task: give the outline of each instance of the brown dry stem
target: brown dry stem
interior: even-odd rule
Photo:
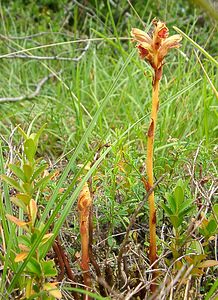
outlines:
[[[55,253],[57,262],[59,266],[60,270],[60,272],[57,278],[57,281],[62,281],[64,277],[65,271],[66,269],[67,276],[72,282],[73,284],[75,281],[75,277],[70,266],[70,264],[67,255],[64,250],[61,244],[59,237],[57,236],[53,244],[53,249]],[[79,296],[78,296],[77,292],[73,291],[71,293],[75,300],[79,300]]]

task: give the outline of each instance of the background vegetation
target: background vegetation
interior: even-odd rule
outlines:
[[[149,29],[151,21],[154,17],[166,21],[171,34],[175,33],[172,26],[176,26],[181,29],[216,59],[218,46],[215,38],[216,30],[215,20],[200,8],[196,7],[188,1],[133,1],[132,6],[126,1],[64,1],[45,0],[37,1],[17,0],[0,2],[1,26],[0,62],[1,66],[0,85],[0,103],[1,107],[0,122],[1,142],[5,172],[8,170],[7,162],[16,163],[19,159],[21,138],[16,126],[20,125],[26,132],[33,120],[32,131],[37,132],[43,123],[47,124],[38,144],[37,157],[41,157],[49,163],[49,171],[56,170],[56,176],[42,193],[40,205],[46,206],[56,188],[67,189],[72,186],[55,220],[59,218],[67,202],[74,197],[68,211],[64,210],[63,225],[59,233],[76,276],[80,278],[79,264],[76,260],[80,246],[78,215],[74,202],[78,194],[76,189],[79,177],[84,179],[86,172],[83,167],[93,162],[94,158],[109,149],[100,165],[92,170],[92,187],[94,198],[94,236],[93,245],[95,255],[102,272],[106,272],[107,292],[108,297],[126,297],[139,283],[140,264],[146,265],[148,246],[148,209],[142,209],[133,225],[129,241],[129,249],[126,253],[128,269],[128,284],[120,290],[116,274],[117,255],[131,217],[145,193],[141,178],[144,173],[144,165],[146,149],[146,135],[149,119],[152,70],[146,63],[139,60],[136,53],[129,56],[134,48],[130,38],[131,27]],[[179,181],[185,194],[184,199],[192,200],[193,211],[185,216],[183,234],[187,234],[188,226],[198,220],[200,210],[209,221],[212,212],[211,208],[215,203],[216,182],[217,132],[217,98],[197,58],[197,53],[211,82],[217,87],[216,65],[209,60],[188,41],[183,39],[181,48],[170,53],[167,59],[161,84],[161,101],[155,146],[155,179],[163,178],[156,191],[156,200],[158,204],[158,217],[159,255],[169,254],[173,251],[165,245],[172,242],[173,223],[161,207],[161,203],[167,199],[166,193],[172,193]],[[214,285],[217,269],[210,268],[189,287],[189,297],[204,297]],[[212,260],[217,259],[215,231],[209,236],[211,240],[202,253]],[[36,97],[32,95],[41,80],[50,74],[54,74],[43,85]],[[205,241],[205,235],[194,232],[192,236],[201,246]],[[61,185],[58,181],[68,165],[67,177]],[[70,297],[63,282],[64,298]],[[94,283],[93,292],[99,293],[98,286]],[[22,96],[22,100],[9,99]],[[181,299],[185,298],[185,287]],[[71,58],[73,60],[64,60],[60,58]]]

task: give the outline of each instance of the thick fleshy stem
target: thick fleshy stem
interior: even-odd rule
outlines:
[[[90,259],[89,256],[89,221],[90,209],[92,205],[92,201],[88,185],[89,184],[85,183],[83,188],[80,193],[78,200],[78,207],[80,218],[80,223],[81,245],[81,268],[83,272],[83,276],[85,287],[86,285],[86,290],[90,290],[91,284],[91,278],[89,264]],[[90,300],[90,298],[88,295],[84,295],[83,299],[86,300]]]
[[[162,67],[155,71],[153,81],[152,86],[153,84],[152,93],[152,104],[151,119],[148,131],[147,138],[147,172],[148,182],[147,191],[152,187],[154,183],[153,174],[153,157],[154,141],[156,124],[157,120],[157,116],[159,104],[159,84],[161,77],[162,71]],[[155,280],[157,276],[157,272],[155,270],[157,267],[157,263],[155,263],[157,258],[156,233],[156,207],[155,203],[154,190],[148,198],[149,206],[149,222],[150,242],[150,246],[149,253],[150,263],[155,272],[152,272],[152,277],[151,292],[155,292],[156,288]]]
[[[150,64],[154,71],[152,86],[152,107],[150,124],[148,129],[147,150],[147,173],[148,181],[143,181],[147,191],[151,189],[154,183],[153,176],[153,155],[155,131],[159,104],[159,85],[162,75],[162,70],[165,56],[167,55],[170,49],[180,47],[181,35],[174,35],[169,37],[169,31],[165,23],[155,19],[153,20],[154,30],[152,36],[137,28],[132,28],[131,35],[133,37],[133,41],[137,42],[137,46],[139,53],[141,59],[145,59]],[[156,225],[156,210],[154,192],[148,197],[149,205],[149,222],[150,244],[149,256],[153,271],[152,275],[151,293],[156,291],[157,264]]]

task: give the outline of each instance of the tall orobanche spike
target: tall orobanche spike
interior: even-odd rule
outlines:
[[[159,84],[162,76],[162,72],[165,58],[171,48],[177,48],[180,46],[181,36],[177,34],[169,37],[169,31],[164,22],[158,21],[156,19],[152,21],[154,28],[152,36],[139,29],[135,28],[131,29],[131,36],[133,37],[133,41],[136,42],[140,58],[146,60],[150,64],[154,71],[152,83],[152,107],[150,121],[147,136],[147,158],[146,163],[148,180],[144,182],[145,189],[148,191],[154,185],[153,172],[153,159],[154,145],[155,131],[157,120],[157,116],[159,104]],[[154,192],[152,192],[148,198],[149,206],[149,223],[150,241],[149,258],[153,269],[152,276],[152,281],[150,289],[153,294],[156,291],[157,263],[156,229],[156,207],[155,203]]]

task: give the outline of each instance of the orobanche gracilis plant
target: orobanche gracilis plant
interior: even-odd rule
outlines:
[[[147,179],[145,186],[147,191],[152,187],[154,183],[153,176],[153,153],[155,130],[156,126],[158,109],[159,105],[159,84],[162,76],[162,72],[164,63],[164,59],[168,52],[172,48],[177,48],[181,45],[179,43],[182,39],[180,35],[174,35],[169,38],[169,30],[164,23],[155,19],[153,22],[154,29],[151,36],[145,32],[137,28],[133,28],[131,32],[131,36],[133,37],[133,41],[137,43],[136,47],[138,48],[139,54],[141,59],[146,60],[150,64],[153,69],[152,92],[152,107],[150,120],[150,124],[148,129],[147,138],[147,160],[146,164],[147,168]],[[149,199],[149,221],[150,243],[150,248],[149,253],[150,259],[150,263],[154,269],[158,268],[157,267],[157,263],[155,263],[157,258],[156,251],[156,209],[155,205],[154,192],[152,192],[148,199]],[[157,272],[153,271],[153,278],[154,282],[157,276]],[[151,291],[155,291],[155,284],[152,284]]]

